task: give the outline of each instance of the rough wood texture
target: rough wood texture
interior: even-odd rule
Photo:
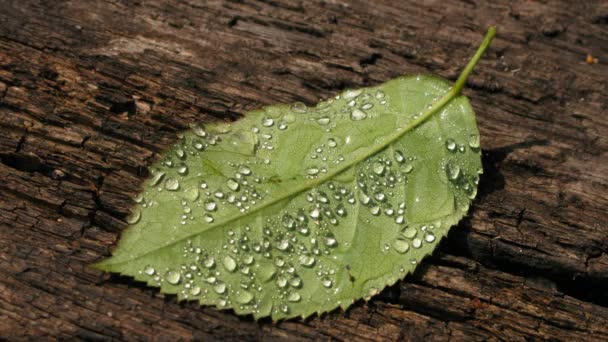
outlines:
[[[608,340],[608,90],[608,6],[603,1],[424,1],[252,1],[138,0],[0,1],[0,339],[55,338],[77,337],[94,340],[269,340],[282,339],[305,340],[581,340]],[[104,274],[86,266],[108,254],[124,226],[131,200],[146,175],[146,167],[190,122],[234,119],[247,110],[267,104],[299,100],[311,104],[342,89],[377,84],[405,73],[435,73],[454,80],[490,24],[497,24],[500,34],[464,90],[478,113],[486,172],[480,184],[480,194],[469,214],[416,273],[367,303],[360,302],[350,309],[303,321],[260,322],[169,298],[128,279]],[[587,53],[599,58],[599,64],[585,63]]]

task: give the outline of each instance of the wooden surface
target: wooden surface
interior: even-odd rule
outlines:
[[[350,1],[194,1],[123,0],[25,1],[0,1],[0,340],[71,338],[98,340],[412,340],[535,340],[608,341],[608,6],[605,1]],[[132,197],[146,175],[146,166],[192,122],[237,118],[247,110],[271,103],[301,101],[312,104],[347,87],[374,85],[406,73],[434,73],[454,81],[490,24],[498,25],[499,35],[464,89],[479,117],[485,170],[478,197],[466,218],[415,273],[367,303],[358,301],[349,311],[275,324],[181,302],[126,278],[110,276],[86,266],[107,256],[123,230]],[[588,53],[599,59],[597,64],[585,62]]]

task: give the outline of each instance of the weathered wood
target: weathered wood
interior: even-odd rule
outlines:
[[[608,139],[608,6],[602,1],[571,2],[481,1],[227,1],[4,1],[0,4],[0,339],[77,337],[98,340],[216,340],[334,339],[343,340],[512,340],[549,339],[572,340],[608,340]],[[368,303],[360,302],[346,312],[333,312],[325,316],[279,323],[261,322],[175,300],[125,278],[105,275],[86,266],[108,254],[124,226],[131,200],[146,175],[145,167],[191,122],[231,119],[261,105],[299,100],[311,104],[342,89],[377,84],[405,73],[436,73],[453,81],[491,23],[499,27],[499,35],[464,90],[478,113],[485,165],[478,198],[468,215],[418,271]],[[596,65],[584,62],[588,53],[600,59]]]

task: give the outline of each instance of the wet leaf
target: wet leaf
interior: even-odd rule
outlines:
[[[432,76],[402,77],[375,87],[346,91],[313,107],[300,103],[272,106],[251,112],[237,122],[194,126],[151,168],[152,175],[145,183],[121,240],[112,257],[94,266],[103,270],[128,275],[184,300],[195,300],[203,304],[232,309],[239,314],[253,314],[256,318],[271,316],[274,320],[326,312],[339,307],[346,308],[359,298],[369,298],[414,270],[416,266],[466,213],[475,194],[481,171],[479,136],[472,107],[460,91],[467,77],[494,35],[492,28],[482,46],[453,87],[446,81]]]

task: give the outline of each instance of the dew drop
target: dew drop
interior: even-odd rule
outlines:
[[[376,216],[380,214],[381,210],[382,209],[378,206],[374,206],[370,208],[370,211],[372,215]]]
[[[280,277],[277,277],[276,283],[279,288],[285,288],[287,286],[287,282],[288,283],[286,278],[282,277],[278,276]]]
[[[184,197],[188,200],[192,202],[192,201],[196,201],[199,197],[200,193],[198,189],[196,188],[192,188],[184,192]]]
[[[284,304],[281,304],[279,308],[281,312],[286,314],[289,313],[289,309],[288,305]]]
[[[291,215],[287,214],[284,214],[282,218],[282,223],[285,228],[291,229],[295,228],[296,224],[295,220]]]
[[[385,165],[379,162],[375,162],[372,166],[372,170],[375,174],[379,175],[383,175],[385,171]]]
[[[347,100],[354,99],[358,97],[362,92],[362,89],[358,89],[356,90],[348,90],[344,93],[343,98]]]
[[[360,192],[359,193],[359,199],[362,204],[367,205],[371,202],[371,197],[366,194],[366,193],[362,191]]]
[[[180,273],[176,271],[170,270],[165,273],[165,280],[169,283],[173,285],[176,285],[180,283],[181,279],[181,275]]]
[[[338,145],[335,139],[333,138],[329,138],[327,142],[328,146],[332,148],[334,148]]]
[[[406,240],[400,239],[396,239],[393,243],[393,247],[397,252],[402,254],[406,253],[409,249],[409,244]]]
[[[343,204],[338,204],[338,206],[336,208],[336,214],[342,217],[345,217],[347,214],[346,210]]]
[[[215,292],[219,294],[222,294],[226,292],[226,284],[222,282],[219,282],[213,287]]]
[[[230,272],[234,272],[236,268],[237,265],[235,259],[230,256],[225,256],[223,260],[223,265],[226,270]]]
[[[456,150],[456,143],[453,139],[449,138],[448,138],[445,143],[445,145],[448,151],[453,152]]]
[[[307,111],[307,107],[304,103],[300,102],[296,102],[292,104],[290,108],[293,112],[298,113],[306,113]]]
[[[322,117],[318,119],[317,118],[317,123],[324,126],[329,124],[330,122],[330,118],[328,117]]]
[[[398,150],[394,152],[394,157],[397,162],[402,163],[405,161],[405,158],[402,152]]]
[[[254,295],[252,293],[243,290],[236,293],[235,298],[236,302],[240,303],[241,304],[248,304],[254,299]]]
[[[368,103],[364,104],[361,108],[361,109],[366,110],[368,110],[372,108],[373,106],[373,104],[371,103]]]
[[[303,254],[299,257],[299,261],[302,266],[308,267],[312,267],[315,263],[315,258],[311,256]]]
[[[203,128],[200,125],[196,124],[191,124],[190,126],[195,135],[199,136],[200,137],[206,137],[207,135],[207,134]]]
[[[320,217],[321,213],[319,209],[320,208],[314,208],[310,213],[311,218],[316,219],[318,219]]]
[[[459,176],[461,171],[460,167],[455,163],[453,162],[449,162],[446,166],[446,172],[449,179],[453,181],[457,179],[458,179]]]
[[[431,233],[430,232],[425,235],[425,241],[430,243],[431,242],[435,241],[435,236]]]
[[[195,286],[191,288],[190,291],[189,291],[192,296],[196,296],[200,295],[201,291],[201,288],[199,286]]]
[[[402,169],[404,173],[408,174],[412,171],[414,167],[413,168],[413,164],[409,163],[408,163],[404,165]]]
[[[150,180],[152,186],[155,186],[160,183],[160,181],[164,178],[165,174],[165,172],[159,171],[161,172],[154,173]]]
[[[422,240],[419,238],[414,238],[412,241],[412,246],[417,249],[421,247],[422,245]]]
[[[306,171],[307,174],[313,176],[318,174],[320,170],[316,167],[310,167],[312,168],[308,168]]]
[[[359,121],[365,119],[367,116],[367,114],[363,111],[359,109],[354,109],[351,113],[351,117],[350,115],[351,120],[355,121]]]
[[[301,295],[297,292],[293,292],[288,296],[288,300],[291,302],[299,302],[301,299]]]
[[[262,126],[266,127],[270,127],[274,125],[274,120],[271,118],[264,118],[262,121]]]
[[[129,224],[133,224],[138,223],[141,217],[141,211],[139,210],[134,211],[128,218],[127,216],[126,222]]]
[[[212,201],[205,203],[205,210],[210,211],[215,211],[217,208],[217,203]]]
[[[327,235],[329,236],[325,236],[324,241],[325,245],[329,247],[334,247],[337,245],[337,241],[333,235]]]
[[[331,288],[333,284],[332,280],[326,277],[324,277],[321,281],[322,285],[327,288]]]
[[[215,265],[215,261],[214,257],[210,256],[208,256],[203,262],[203,266],[209,269],[210,268],[211,268]]]
[[[154,268],[150,265],[144,266],[143,273],[149,276],[151,276],[155,274],[156,272]]]
[[[167,190],[174,191],[178,190],[180,185],[178,180],[170,178],[165,182],[165,187]]]
[[[211,223],[214,222],[214,218],[210,215],[206,214],[205,216],[204,214],[204,219],[207,223]]]
[[[405,237],[410,239],[415,237],[417,233],[417,230],[413,227],[408,227],[404,229],[403,233],[402,233]]]
[[[229,180],[228,178],[227,184],[228,188],[234,191],[236,191],[238,190],[240,186],[238,182],[234,179],[230,178]]]
[[[188,168],[185,164],[181,163],[178,167],[177,169],[177,173],[181,175],[186,175],[188,172]]]
[[[480,147],[480,136],[477,134],[470,134],[468,139],[468,143],[469,145],[472,149],[476,149]]]
[[[281,251],[285,251],[289,248],[290,244],[288,240],[286,239],[282,239],[277,245],[277,249],[279,249]]]
[[[395,223],[399,224],[403,224],[405,220],[403,215],[400,215],[395,218]]]

